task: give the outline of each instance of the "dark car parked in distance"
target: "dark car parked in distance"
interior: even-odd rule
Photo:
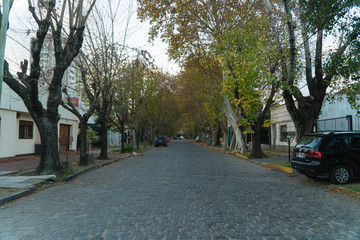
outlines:
[[[327,133],[314,133],[305,135],[294,148],[292,160],[291,162],[292,168],[308,176],[315,177],[328,177],[334,184],[344,184],[349,182],[353,178],[360,178],[360,132],[329,132]]]
[[[156,137],[155,142],[155,147],[157,147],[161,145],[165,145],[163,146],[167,147],[167,142],[166,137]]]

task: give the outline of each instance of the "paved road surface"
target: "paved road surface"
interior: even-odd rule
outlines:
[[[322,186],[300,182],[299,179],[278,171],[274,171],[235,157],[206,150],[187,141],[178,141],[166,147],[155,148],[140,156],[88,173],[68,183],[56,186],[18,201],[0,210],[0,240],[25,239],[181,239],[343,239],[360,240],[360,202],[349,197],[332,193]]]

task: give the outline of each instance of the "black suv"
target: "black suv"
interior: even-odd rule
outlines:
[[[157,147],[161,145],[165,145],[163,146],[167,147],[167,141],[166,137],[157,137],[155,141],[155,147]]]
[[[331,132],[327,133],[314,133],[305,135],[294,148],[293,153],[293,157],[291,162],[292,168],[308,176],[314,177],[321,176],[329,177],[332,182],[336,184],[344,184],[349,182],[351,178],[356,178],[360,177],[360,132]]]

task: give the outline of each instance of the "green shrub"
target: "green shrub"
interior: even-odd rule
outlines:
[[[99,136],[96,134],[98,133],[91,128],[89,126],[87,129],[87,138],[86,140],[87,146],[91,145],[99,140]]]
[[[130,153],[134,151],[134,147],[130,145],[125,145],[124,148],[125,152],[130,152]]]

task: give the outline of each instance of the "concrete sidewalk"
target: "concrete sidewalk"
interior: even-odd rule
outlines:
[[[247,159],[251,161],[259,164],[264,163],[285,162],[288,162],[289,160],[289,155],[287,151],[271,150],[263,150],[264,153],[268,153],[269,152],[278,155],[278,156],[271,157],[265,158],[249,159]],[[290,160],[292,157],[292,151],[290,154]],[[237,154],[239,157],[243,157],[244,159],[244,156]]]
[[[40,155],[30,154],[32,155],[22,155],[9,158],[1,159],[0,160],[0,171],[20,171],[35,168],[39,165],[40,159]],[[63,153],[59,155],[60,161],[63,162],[68,160],[71,161],[77,159],[79,159],[79,154],[74,152],[70,152],[67,154]]]
[[[35,187],[37,185],[49,180],[53,180],[57,179],[55,175],[51,175],[31,176],[11,176],[7,175],[9,176],[1,176],[0,179],[0,188],[15,189],[23,189]]]
[[[54,175],[26,176],[26,172],[30,172],[38,166],[40,160],[40,156],[32,155],[22,156],[7,159],[0,161],[0,206],[33,193],[37,191],[39,185],[50,180],[55,180],[56,176]],[[121,160],[131,156],[131,154],[125,153],[115,153],[109,152],[108,154],[109,160],[102,160],[99,164],[99,161],[95,164],[77,170],[72,174],[61,179],[64,181],[69,181],[74,178],[87,172],[110,164]],[[60,160],[63,162],[69,160],[77,165],[80,157],[78,153],[71,153],[66,156],[65,154],[60,154]],[[99,152],[94,152],[95,159],[99,156]],[[46,188],[53,185],[52,183],[44,187]]]
[[[275,163],[286,162],[290,162],[289,159],[289,154],[288,152],[272,150],[270,151],[263,151],[265,152],[270,152],[275,154],[278,155],[278,156],[266,158],[250,159],[246,158],[243,156],[239,154],[236,155],[242,158],[244,158],[251,162],[262,165],[268,167],[278,169],[285,172],[293,174],[294,173],[293,169],[289,167],[285,167],[277,164],[272,164]],[[292,153],[290,153],[290,160],[292,157]]]
[[[35,188],[37,185],[49,180],[55,180],[56,176],[54,175],[31,176],[27,176],[19,174],[19,172],[30,169],[34,169],[38,166],[40,159],[40,155],[24,155],[22,156],[17,156],[0,160],[0,188],[7,189],[26,189]],[[78,154],[72,153],[67,154],[60,154],[60,160],[64,161],[70,157],[72,159],[79,158]]]
[[[6,159],[0,159],[0,188],[23,189],[34,187],[38,184],[48,180],[53,180],[57,177],[53,175],[31,176],[24,176],[27,174],[21,174],[21,171],[27,170],[34,169],[38,166],[40,159],[40,155],[28,155],[24,156],[18,156]],[[59,156],[61,162],[70,161],[75,163],[79,161],[79,153],[71,152],[67,154],[60,154]],[[108,153],[108,157],[112,159],[122,157],[126,154],[117,153]],[[93,152],[95,158],[99,156],[99,152]]]
[[[264,158],[254,159],[250,159],[253,161],[259,163],[266,163],[283,162],[288,162],[289,160],[289,156],[287,155],[281,155],[283,156],[274,157]]]
[[[4,158],[0,159],[0,172],[3,171],[19,171],[36,168],[39,164],[40,160],[40,155],[30,154],[28,155],[22,155],[8,158]],[[61,162],[70,161],[78,161],[80,156],[81,155],[77,152],[70,151],[66,153],[59,153],[59,157]],[[114,150],[118,150],[118,148],[109,148],[108,150],[108,154],[109,158],[113,158],[124,154],[118,153],[113,153]],[[94,154],[95,159],[100,155],[100,151],[98,150],[94,150],[96,151],[92,151],[89,153]]]

